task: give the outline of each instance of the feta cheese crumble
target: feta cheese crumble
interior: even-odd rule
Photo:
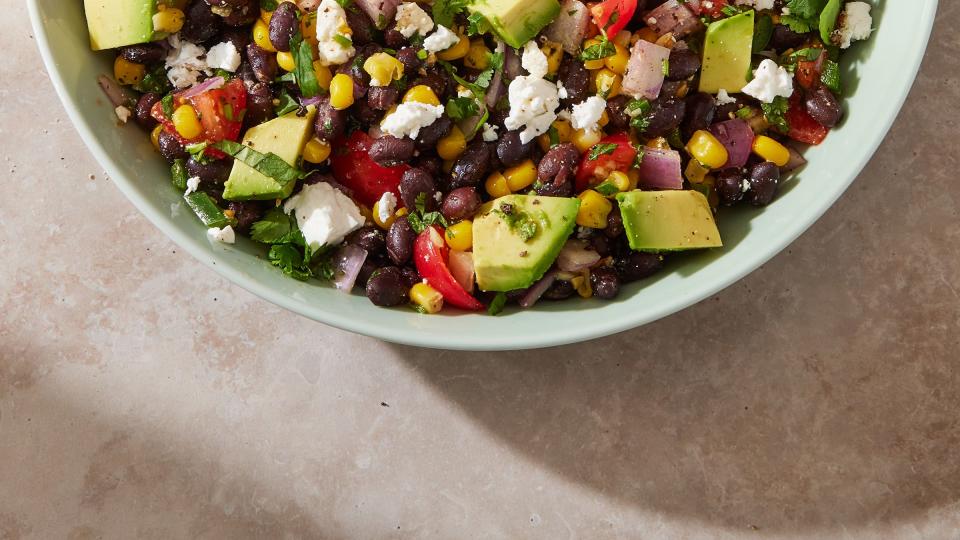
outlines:
[[[445,108],[441,105],[436,106],[418,102],[401,103],[393,113],[384,118],[381,124],[381,129],[384,133],[399,138],[408,137],[415,140],[421,129],[432,124],[444,114]]]
[[[557,116],[555,111],[559,106],[558,88],[552,82],[545,80],[547,61],[545,56],[535,42],[527,42],[522,57],[522,65],[531,75],[515,77],[508,87],[510,110],[509,115],[504,122],[505,127],[511,131],[524,127],[520,134],[521,143],[525,144],[547,131]]]
[[[736,0],[735,3],[737,5],[742,5],[751,6],[758,10],[771,10],[774,8],[775,0]]]
[[[849,48],[853,41],[864,40],[869,38],[872,32],[872,17],[870,13],[871,7],[869,3],[856,1],[847,3],[840,17],[840,24],[832,37],[832,41],[843,49]]]
[[[488,124],[490,123],[484,123],[482,133],[482,137],[483,141],[488,142],[492,142],[498,140],[499,137],[497,132],[499,128],[499,126]]]
[[[716,99],[717,105],[724,105],[736,103],[736,99],[730,96],[725,89],[720,89],[717,94]]]
[[[300,192],[286,201],[283,207],[285,213],[294,213],[299,227],[308,246],[314,250],[326,245],[335,245],[341,242],[346,235],[360,228],[364,224],[365,219],[356,205],[351,199],[327,183],[322,182],[311,185],[305,185]]]
[[[397,8],[395,19],[396,21],[395,29],[407,38],[409,38],[418,32],[421,36],[425,36],[435,27],[434,22],[430,16],[416,2],[405,2],[400,4]]]
[[[777,97],[789,98],[793,92],[793,79],[786,69],[776,64],[773,60],[765,59],[760,64],[754,73],[754,79],[743,88],[742,92],[751,96],[764,103],[771,103]]]
[[[606,108],[606,100],[598,96],[591,96],[581,103],[577,104],[572,107],[571,120],[572,127],[575,129],[594,130],[598,128],[598,124]]]
[[[383,194],[377,203],[378,217],[380,222],[385,223],[389,221],[393,216],[395,212],[397,203],[397,199],[393,192],[388,191]]]
[[[129,108],[122,106],[117,106],[115,109],[115,113],[119,120],[123,123],[127,123],[133,112]]]
[[[318,58],[321,63],[326,66],[344,64],[354,55],[356,49],[351,45],[346,47],[337,40],[337,36],[348,37],[353,34],[347,22],[344,10],[336,0],[324,0],[319,4],[316,16],[316,32],[318,43]]]
[[[170,49],[165,59],[168,79],[175,88],[180,89],[190,87],[197,83],[201,75],[205,74],[208,66],[204,57],[206,50],[201,46],[180,39],[179,34],[174,34],[168,38]]]
[[[224,228],[212,227],[207,230],[207,236],[210,241],[214,242],[218,242],[226,244],[235,244],[235,232],[232,226],[228,225]]]
[[[194,176],[187,179],[186,184],[187,187],[184,193],[184,197],[192,193],[197,191],[201,180],[199,177]]]
[[[436,31],[425,39],[423,43],[424,49],[431,53],[435,53],[443,51],[453,46],[459,42],[460,38],[448,28],[442,25],[437,25]]]
[[[559,79],[556,84],[558,92],[558,97],[561,99],[565,99],[569,97],[568,91]]]
[[[206,60],[207,66],[211,69],[221,69],[232,73],[238,69],[241,63],[241,56],[235,45],[229,41],[225,41],[212,47],[207,51]]]

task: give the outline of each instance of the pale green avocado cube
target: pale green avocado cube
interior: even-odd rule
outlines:
[[[490,24],[493,30],[509,45],[514,48],[519,48],[532,39],[545,27],[551,23],[560,13],[560,5],[557,0],[474,0],[468,7],[468,11],[482,15]]]
[[[722,241],[707,199],[701,192],[690,190],[667,190],[663,191],[633,191],[617,195],[624,226],[630,247],[634,250],[656,252],[689,250],[707,248],[722,247]]]
[[[150,42],[154,37],[153,15],[156,11],[156,0],[83,0],[92,50],[102,50]]]
[[[526,195],[507,195],[485,204],[473,222],[473,251],[475,271],[478,285],[484,291],[504,292],[529,287],[543,276],[553,263],[574,228],[580,203],[577,198],[546,197]],[[524,240],[521,223],[528,220],[535,223],[535,234]]]
[[[754,11],[750,10],[735,16],[714,22],[708,26],[703,47],[703,59],[699,90],[706,93],[716,94],[722,89],[730,93],[739,92],[749,82],[754,30]]]
[[[316,112],[315,107],[310,107],[304,116],[297,116],[295,111],[251,128],[244,135],[243,144],[261,153],[274,153],[291,166],[295,166],[307,142],[312,135],[313,123]],[[229,200],[265,200],[282,199],[290,196],[294,187],[295,181],[282,185],[276,180],[257,171],[236,159],[224,189],[223,198]]]

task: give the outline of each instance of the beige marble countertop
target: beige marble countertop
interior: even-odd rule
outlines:
[[[391,345],[322,326],[268,304],[223,280],[173,245],[128,203],[89,155],[46,81],[22,2],[6,3],[6,27],[0,34],[0,163],[4,173],[0,217],[0,539],[345,538],[960,538],[960,188],[957,128],[960,122],[960,3],[945,1],[922,72],[900,119],[871,164],[839,203],[792,247],[734,287],[675,316],[613,338],[554,350],[497,354],[444,353]]]

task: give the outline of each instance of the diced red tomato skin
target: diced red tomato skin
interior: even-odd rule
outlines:
[[[184,139],[175,129],[171,120],[166,117],[161,102],[156,103],[151,110],[151,116],[163,125],[164,130],[175,137],[184,145],[206,142],[213,143],[225,140],[238,141],[242,128],[242,121],[246,108],[247,93],[243,81],[239,79],[233,79],[220,88],[207,91],[188,98],[182,98],[183,91],[174,95],[173,105],[174,109],[188,102],[196,111],[203,127],[203,133],[195,139]],[[214,148],[207,148],[204,152],[207,157],[222,159],[227,156]]]
[[[809,115],[804,107],[803,103],[799,96],[799,93],[795,93],[791,101],[790,107],[784,117],[791,128],[788,133],[788,137],[799,142],[814,145],[818,145],[823,142],[830,130],[830,129],[820,124]]]
[[[590,7],[590,9],[594,22],[599,29],[603,29],[608,37],[612,39],[619,32],[624,29],[633,16],[636,10],[637,4],[637,0],[607,0]],[[615,13],[617,16],[615,20],[612,24],[610,21]]]
[[[365,132],[358,130],[352,133],[348,139],[335,141],[334,146],[335,150],[331,158],[331,166],[334,177],[339,183],[352,190],[357,201],[371,208],[386,192],[392,192],[400,202],[399,186],[403,173],[410,169],[409,165],[403,164],[392,167],[381,167],[369,157],[369,150],[374,140]]]
[[[800,86],[805,89],[810,89],[819,84],[826,56],[822,52],[817,59],[813,61],[802,60],[796,63],[795,78]]]
[[[594,160],[588,159],[590,150],[584,153],[576,174],[576,189],[578,193],[590,187],[593,183],[597,183],[605,179],[613,171],[627,171],[635,160],[637,153],[626,133],[619,133],[603,138],[596,146],[606,144],[616,144],[617,146],[612,153],[600,155]]]
[[[708,8],[703,0],[700,1],[700,15],[707,15],[713,18],[719,18],[723,13],[722,9],[728,5],[728,0],[712,0],[712,5]]]
[[[414,261],[420,276],[427,280],[428,284],[439,292],[444,298],[444,302],[452,306],[471,311],[481,310],[485,308],[483,304],[467,292],[455,279],[449,269],[447,262],[449,250],[443,239],[443,232],[441,228],[435,225],[427,228],[417,237],[414,246]]]

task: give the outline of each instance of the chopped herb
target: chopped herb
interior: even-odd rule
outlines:
[[[551,125],[547,132],[549,143],[550,148],[556,146],[560,143],[558,130],[552,125]]]
[[[176,159],[171,167],[171,177],[172,183],[177,190],[181,192],[185,191],[187,187],[188,174],[185,165],[185,160],[181,159]]]
[[[286,89],[281,89],[277,104],[274,109],[276,116],[282,116],[299,109],[300,105],[298,101],[290,95]]]
[[[768,122],[779,131],[783,133],[789,132],[790,126],[784,117],[789,108],[789,101],[785,98],[781,96],[777,96],[772,103],[761,103],[761,107]]]
[[[299,230],[294,216],[286,214],[280,207],[275,207],[267,212],[262,219],[252,224],[251,229],[251,238],[255,241],[268,244],[291,243],[300,245],[305,243]]]
[[[465,10],[470,0],[436,0],[432,6],[432,15],[435,23],[449,28],[453,26],[454,18],[456,15]]]
[[[830,90],[835,94],[839,96],[843,93],[839,64],[832,60],[827,60],[824,65],[823,71],[821,75],[821,82]]]
[[[590,150],[588,156],[588,160],[596,160],[602,155],[612,154],[619,146],[617,143],[601,143],[593,146]]]
[[[265,11],[271,12],[276,10],[278,6],[277,0],[260,0],[260,7]]]
[[[239,143],[227,140],[216,142],[213,147],[231,156],[264,175],[274,179],[283,186],[303,177],[305,173],[287,163],[274,153],[261,153],[249,147]]]
[[[512,231],[516,232],[525,243],[536,235],[540,228],[539,224],[526,212],[518,210],[511,204],[502,203],[492,212],[499,215]]]
[[[305,281],[314,276],[306,256],[295,246],[288,244],[276,244],[272,245],[268,253],[268,259],[272,265],[280,268],[283,273],[293,278],[301,281]]]
[[[507,297],[505,293],[499,292],[493,299],[488,307],[488,315],[495,316],[502,312],[507,301]]]
[[[206,148],[208,147],[210,143],[206,141],[203,142],[193,143],[185,145],[185,150],[192,156],[196,159],[200,159],[202,156]]]
[[[162,98],[161,102],[162,110],[164,115],[167,119],[171,119],[174,111],[173,102],[174,104],[174,99],[172,94],[168,94]]]
[[[608,197],[614,195],[619,192],[619,188],[613,183],[607,180],[594,187],[593,189],[602,195]]]
[[[427,59],[428,55],[427,51],[423,49],[420,49],[417,53],[417,57],[422,60],[423,60]]]
[[[311,98],[317,96],[320,92],[320,87],[313,68],[313,56],[312,49],[309,43],[304,40],[298,31],[290,40],[291,52],[293,52],[295,67],[294,74],[302,95],[306,98]]]
[[[228,225],[235,225],[236,221],[226,216],[210,195],[204,192],[191,192],[190,194],[184,195],[184,199],[187,204],[204,225],[208,227],[224,227]]]
[[[161,63],[155,69],[146,72],[142,80],[132,86],[134,89],[142,93],[154,93],[162,95],[170,91],[170,85],[165,68]]]
[[[340,34],[333,35],[333,40],[342,47],[346,49],[352,47],[353,43],[350,38]]]
[[[639,145],[634,145],[634,150],[636,151],[636,155],[633,162],[632,167],[636,168],[640,167],[644,159],[645,155],[645,151],[643,146],[638,144]]]
[[[483,100],[486,94],[485,91],[491,81],[493,74],[493,70],[489,69],[482,72],[478,75],[475,82],[471,82],[463,78],[458,75],[456,67],[445,61],[438,62],[454,79],[458,83],[471,91],[475,95],[478,100]]]
[[[477,101],[472,97],[458,97],[448,100],[446,107],[446,113],[452,120],[459,121],[476,115],[479,109]]]
[[[336,0],[339,5],[344,9],[346,9],[350,8],[353,2],[353,0]]]
[[[737,15],[741,12],[735,6],[731,5],[726,5],[721,8],[721,11],[725,16],[732,17]]]
[[[408,221],[414,231],[418,234],[422,233],[426,228],[435,224],[439,224],[445,228],[449,226],[442,214],[437,211],[429,212],[425,212],[427,193],[421,192],[415,200],[415,211],[409,213],[407,216]]]
[[[666,58],[662,60],[662,62],[661,69],[662,73],[665,77],[669,76],[670,70],[669,64],[669,60],[670,59]]]
[[[760,14],[755,22],[752,49],[754,53],[764,50],[769,44],[772,34],[774,25],[771,17],[766,14]]]
[[[381,29],[385,28],[387,24],[387,20],[384,14],[380,13],[378,16],[376,23],[376,28]]]
[[[605,36],[600,38],[600,42],[588,47],[581,53],[580,57],[581,61],[589,61],[598,60],[616,55],[616,48],[614,43],[605,38]]]
[[[505,57],[504,53],[493,52],[489,54],[489,65],[491,69],[498,70],[502,70],[504,65],[504,61]]]
[[[753,115],[753,110],[749,107],[745,106],[736,111],[736,116],[741,119],[745,120],[751,118]]]
[[[490,24],[484,16],[478,12],[474,12],[469,15],[467,19],[468,23],[467,34],[471,36],[477,35],[489,32],[491,28]]]
[[[792,15],[783,15],[781,18],[781,23],[785,25],[796,33],[807,33],[811,31],[815,25],[811,20],[795,16],[791,14]]]

